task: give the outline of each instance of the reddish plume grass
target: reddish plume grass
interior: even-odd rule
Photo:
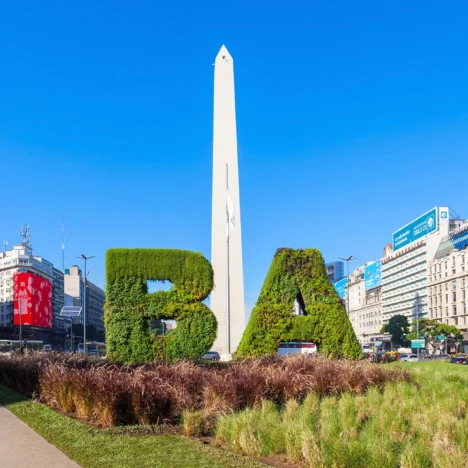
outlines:
[[[309,393],[313,392],[319,396],[336,395],[345,392],[362,393],[372,386],[382,387],[388,381],[411,381],[410,374],[397,367],[390,367],[359,361],[330,360],[320,357],[300,356],[237,361],[227,365],[206,365],[183,361],[171,364],[162,363],[137,366],[122,366],[109,363],[62,356],[56,357],[0,359],[0,382],[22,393],[29,395],[36,393],[45,404],[63,412],[72,413],[83,420],[104,426],[131,424],[147,424],[180,423],[184,414],[186,425],[189,417],[202,413],[205,419],[203,427],[211,429],[219,415],[248,408],[258,407],[263,400],[271,400],[280,405],[292,398],[302,400]]]

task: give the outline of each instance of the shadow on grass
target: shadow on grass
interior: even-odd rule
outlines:
[[[21,394],[17,393],[5,386],[0,384],[0,404],[6,407],[11,404],[30,401],[29,398]]]

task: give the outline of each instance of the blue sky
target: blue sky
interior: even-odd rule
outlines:
[[[76,254],[96,255],[89,265],[90,280],[104,286],[104,254],[111,247],[184,248],[210,254],[213,63],[220,46],[225,43],[235,61],[246,302],[248,309],[255,301],[277,247],[319,247],[328,261],[353,253],[362,263],[379,257],[394,230],[436,205],[449,205],[462,216],[468,216],[467,176],[468,172],[468,37],[466,33],[467,3],[426,1],[244,2],[161,2],[113,2],[4,2],[0,19],[0,147],[2,208],[0,239],[16,243],[21,224],[30,223],[35,252],[61,265],[61,215],[66,217],[67,240],[66,261],[74,264]]]

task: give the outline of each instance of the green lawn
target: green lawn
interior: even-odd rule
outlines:
[[[159,435],[129,436],[94,428],[57,413],[42,404],[36,403],[0,385],[0,403],[46,439],[83,467],[115,468],[134,467],[246,467],[265,466],[235,454],[206,446],[195,440],[191,440],[181,436]]]

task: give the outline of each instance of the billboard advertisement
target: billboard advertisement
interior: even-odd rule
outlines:
[[[34,326],[48,328],[52,328],[52,282],[39,276],[29,272],[15,273],[14,282],[14,325],[19,325]]]
[[[366,266],[364,271],[365,285],[365,290],[369,290],[377,287],[381,285],[381,276],[382,278],[381,269],[381,262],[382,261],[378,260],[373,263]]]
[[[336,291],[341,299],[345,298],[347,282],[347,278],[345,278],[341,280],[336,282],[334,285]]]
[[[434,208],[412,222],[393,233],[393,250],[395,251],[406,246],[430,233],[437,231],[438,227],[437,208]]]

